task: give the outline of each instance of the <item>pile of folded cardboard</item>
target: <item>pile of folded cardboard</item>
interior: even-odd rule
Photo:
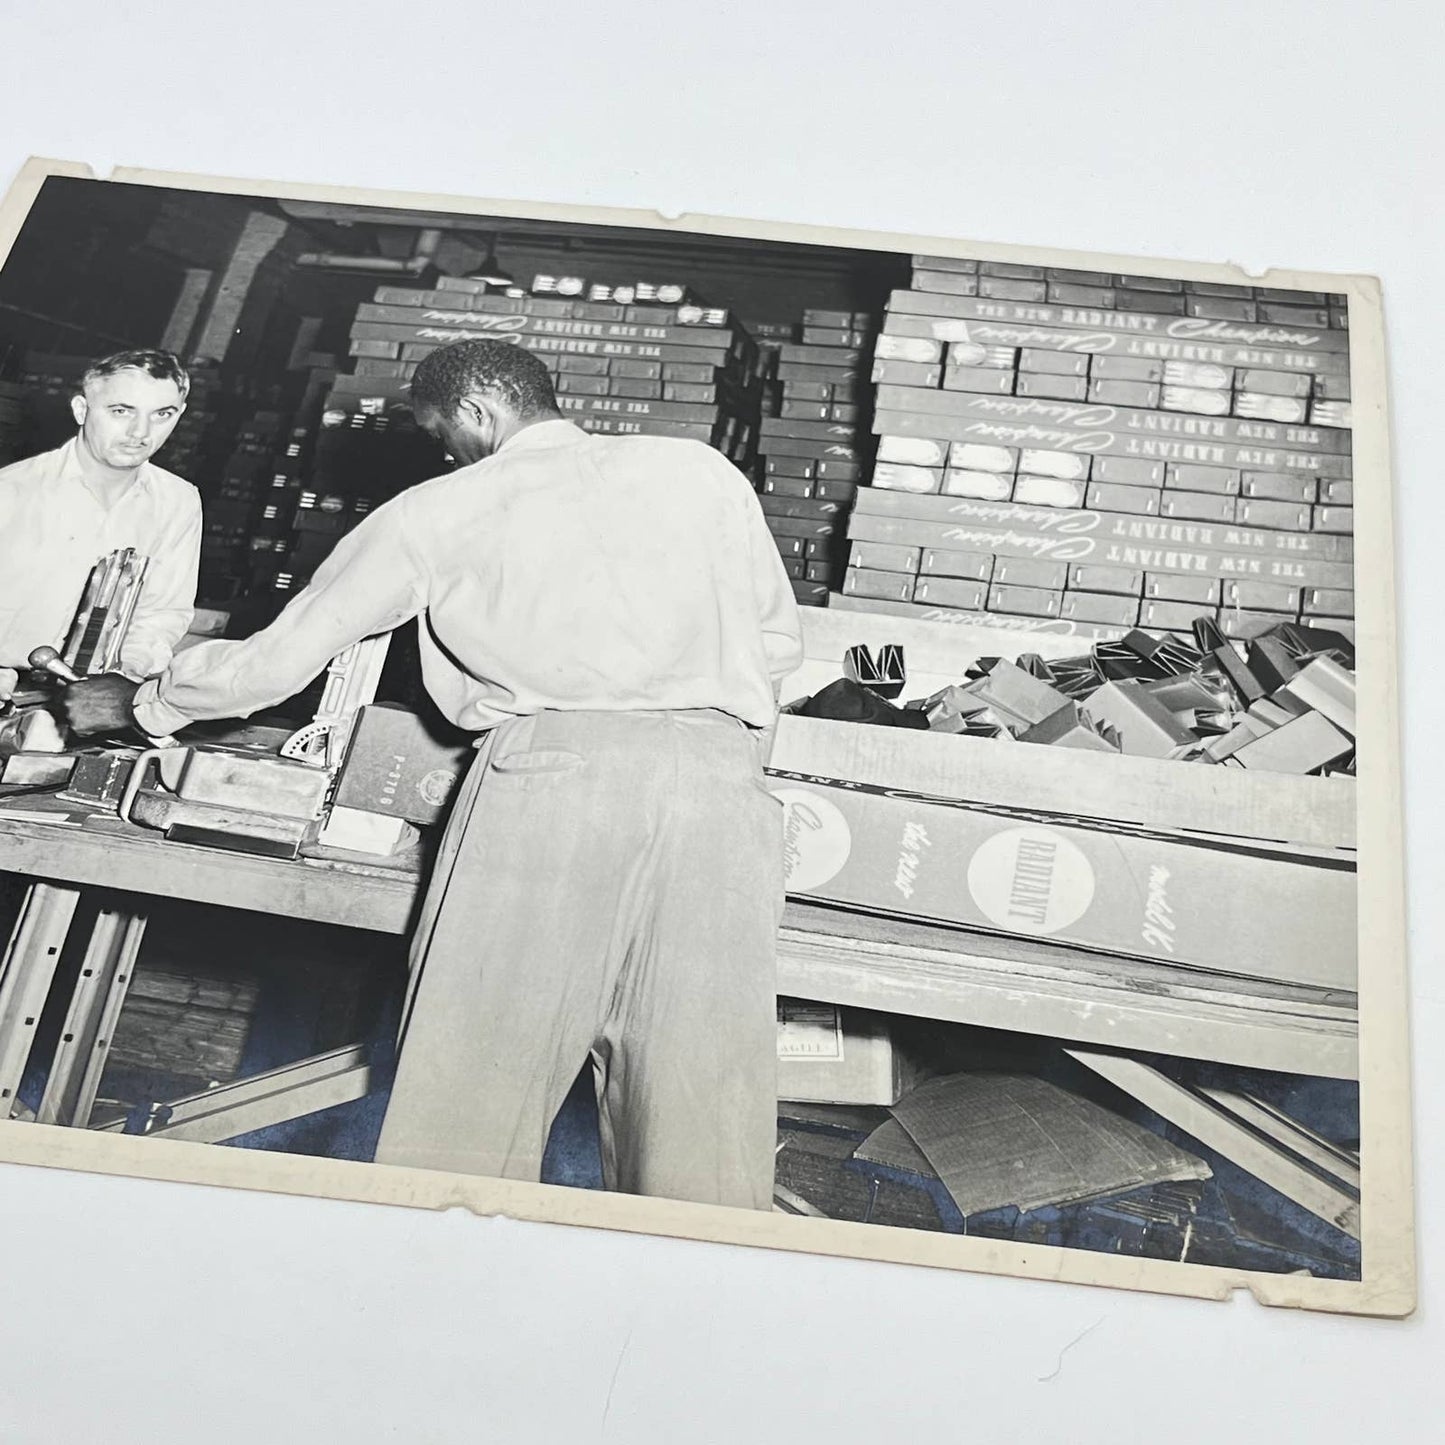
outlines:
[[[1027,653],[1016,661],[981,657],[959,682],[927,697],[892,706],[904,687],[902,649],[851,649],[841,682],[787,708],[793,714],[1007,739],[1066,748],[1215,764],[1273,772],[1353,774],[1355,761],[1354,647],[1341,634],[1297,624],[1281,624],[1241,645],[1229,642],[1207,620],[1197,625],[1192,643],[1132,630],[1117,642],[1097,642],[1086,655],[1049,660]]]

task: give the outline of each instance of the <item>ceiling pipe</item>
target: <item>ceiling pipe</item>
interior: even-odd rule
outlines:
[[[407,258],[396,258],[369,256],[353,256],[328,252],[306,253],[297,257],[295,263],[299,267],[395,275],[420,276],[432,266],[443,235],[442,229],[427,228],[419,231],[412,255]]]

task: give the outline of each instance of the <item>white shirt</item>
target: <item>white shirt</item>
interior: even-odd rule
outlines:
[[[146,461],[128,487],[107,509],[85,485],[74,438],[64,446],[0,469],[0,669],[23,669],[33,648],[47,644],[62,650],[94,563],[116,549],[131,547],[151,558],[121,657],[122,670],[136,679],[161,672],[192,621],[203,523],[199,492],[188,482]]]
[[[802,661],[801,623],[788,577],[749,482],[729,461],[701,442],[665,438],[591,436],[564,419],[526,426],[489,458],[414,487],[380,507],[340,542],[306,588],[268,628],[241,642],[200,642],[137,693],[134,712],[143,730],[158,737],[201,719],[244,716],[296,694],[347,646],[418,616],[424,682],[442,712],[461,728],[480,732],[508,718],[551,709],[605,711],[719,709],[761,728],[776,716],[776,685]]]

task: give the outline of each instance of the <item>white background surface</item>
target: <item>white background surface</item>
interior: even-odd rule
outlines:
[[[28,154],[241,176],[757,217],[1191,259],[1371,272],[1383,277],[1390,337],[1398,492],[1424,1308],[1404,1325],[1269,1311],[1242,1297],[1229,1306],[354,1205],[292,1200],[0,1166],[0,1441],[407,1441],[882,1441],[934,1429],[938,1440],[1195,1441],[1227,1431],[1321,1442],[1434,1437],[1443,1342],[1432,1269],[1445,1180],[1435,1127],[1442,1099],[1441,709],[1442,375],[1445,335],[1438,6],[1215,0],[1210,6],[874,4],[467,4],[109,4],[0,6],[0,172],[6,183]]]

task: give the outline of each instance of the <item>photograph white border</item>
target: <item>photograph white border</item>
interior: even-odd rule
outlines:
[[[227,195],[620,227],[911,254],[931,254],[1248,285],[1332,292],[1348,296],[1354,458],[1358,740],[1360,1115],[1362,1173],[1362,1279],[1324,1280],[912,1231],[893,1227],[725,1209],[592,1191],[74,1130],[14,1121],[0,1122],[0,1162],[433,1209],[461,1207],[477,1214],[1214,1299],[1246,1288],[1264,1305],[1400,1318],[1416,1308],[1416,1285],[1394,530],[1381,286],[1373,277],[1274,269],[1256,276],[1232,266],[694,215],[667,217],[639,210],[506,201],[176,174],[123,166],[102,179],[83,163],[36,158],[23,168],[0,205],[1,266],[46,180],[58,176]]]

